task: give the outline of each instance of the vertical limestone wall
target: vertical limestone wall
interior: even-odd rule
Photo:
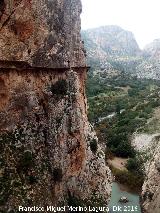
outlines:
[[[85,59],[80,36],[80,22],[81,4],[80,0],[5,0],[0,2],[0,153],[0,184],[2,189],[0,199],[0,211],[7,212],[16,212],[19,205],[30,207],[31,206],[66,205],[78,199],[83,205],[92,202],[108,203],[111,191],[111,176],[109,168],[105,164],[105,156],[99,145],[94,149],[91,148],[91,144],[97,144],[98,141],[93,129],[88,121],[87,114],[87,102],[85,94],[85,84],[86,76]],[[69,66],[73,67],[71,69],[65,68]]]
[[[154,212],[155,213],[159,213],[160,211],[160,159],[160,140],[159,136],[156,136],[154,141],[150,149],[151,155],[151,156],[146,166],[146,176],[142,189],[142,205],[144,213],[150,213]]]
[[[87,204],[89,200],[98,200],[108,202],[111,190],[111,176],[110,171],[105,164],[105,157],[100,147],[94,152],[90,145],[93,140],[97,142],[97,138],[92,128],[88,122],[86,110],[85,86],[86,72],[78,72],[71,70],[61,72],[58,70],[39,70],[38,72],[33,70],[20,70],[12,69],[8,70],[0,71],[0,75],[1,89],[0,93],[1,97],[0,106],[0,122],[1,160],[2,160],[0,173],[1,175],[2,192],[0,200],[3,209],[7,210],[10,208],[16,210],[19,205],[30,206],[36,205],[41,206],[66,204],[69,198],[75,197]]]
[[[29,63],[33,66],[50,67],[61,67],[68,66],[68,60],[71,66],[85,66],[85,59],[80,36],[80,14],[82,9],[81,0],[9,0],[2,0],[0,4],[0,60],[17,61],[25,61]]]

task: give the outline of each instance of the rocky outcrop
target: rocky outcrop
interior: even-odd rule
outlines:
[[[0,60],[17,61],[27,61],[31,66],[48,67],[61,67],[68,66],[68,60],[71,66],[84,66],[85,64],[83,49],[80,37],[80,15],[82,8],[79,0],[40,0],[39,1],[33,0],[3,0],[0,4]]]
[[[151,154],[148,162],[146,166],[146,178],[142,188],[142,203],[143,211],[146,213],[152,213],[154,210],[154,213],[159,213],[160,211],[160,160],[159,162],[160,156],[160,137],[158,136],[157,136],[152,144],[150,148],[150,154]]]
[[[87,114],[87,103],[85,93],[86,67],[82,44],[80,38],[80,19],[81,5],[79,0],[55,1],[46,0],[36,1],[24,1],[6,1],[0,6],[1,10],[0,17],[1,18],[0,49],[0,153],[1,162],[0,173],[1,194],[0,198],[1,212],[16,212],[19,206],[42,206],[47,213],[46,206],[80,205],[80,201],[85,205],[91,202],[105,201],[107,204],[111,191],[111,177],[109,168],[105,164],[105,159],[104,154],[98,144],[97,138],[93,130],[88,121]]]
[[[143,55],[146,57],[151,57],[155,59],[159,59],[160,57],[160,39],[155,39],[154,41],[144,47],[143,51]]]
[[[135,133],[132,139],[132,143],[136,150],[140,152],[142,157],[144,160],[144,168],[145,178],[144,183],[142,187],[142,193],[141,197],[142,209],[144,213],[152,213],[154,209],[154,213],[159,213],[160,209],[159,200],[160,202],[160,183],[159,185],[160,179],[160,169],[159,165],[160,149],[160,135],[159,133],[151,134],[142,133],[144,134],[139,133],[139,134]]]
[[[1,118],[0,124],[1,132],[1,150],[2,162],[1,173],[3,192],[1,195],[1,202],[4,206],[4,209],[15,208],[20,205],[36,205],[40,206],[61,204],[67,202],[68,197],[68,193],[80,199],[90,199],[94,195],[101,197],[105,200],[109,198],[110,192],[110,170],[105,165],[104,156],[99,147],[96,153],[92,152],[90,146],[91,141],[97,139],[92,131],[87,119],[86,108],[86,101],[84,87],[85,73],[70,71],[59,73],[59,70],[50,70],[46,71],[42,70],[35,71],[27,69],[20,72],[15,69],[1,72],[1,95],[3,102],[1,102],[0,114]]]
[[[160,71],[159,73],[160,67],[160,60],[156,60],[151,58],[147,58],[149,59],[145,59],[139,66],[137,66],[136,70],[136,74],[138,78],[154,79],[159,80],[160,78]]]
[[[88,64],[94,68],[98,67],[98,68],[107,69],[106,64],[110,63],[115,69],[120,68],[122,69],[120,70],[132,70],[136,65],[140,63],[140,59],[141,52],[135,39],[133,34],[130,32],[125,30],[118,26],[110,25],[112,26],[106,26],[93,29],[87,29],[89,30],[82,31],[82,37],[84,41],[85,47],[87,51],[87,56]]]
[[[94,45],[99,47],[100,48],[109,56],[125,56],[129,55],[132,56],[136,56],[139,52],[140,54],[140,50],[136,41],[133,34],[131,32],[123,30],[121,27],[112,25],[110,26],[106,26],[93,29],[85,30],[87,31],[82,31],[82,35],[83,37],[86,41],[87,43],[87,39],[85,38],[89,38],[89,41],[92,41]],[[88,42],[86,45],[88,44],[89,46]]]
[[[115,71],[125,72],[130,74],[139,78],[156,79],[160,80],[160,39],[157,39],[150,43],[141,51],[136,41],[132,32],[127,31],[123,29],[118,26],[106,26],[97,28],[93,29],[90,29],[82,31],[82,36],[86,50],[87,59],[87,63],[94,69],[92,70],[99,70],[103,77],[108,76],[110,72]]]
[[[160,67],[160,39],[156,39],[151,43],[147,45],[146,46],[143,50],[143,54],[144,58],[143,62],[136,68],[137,77],[142,78],[152,79],[156,79],[159,80],[160,78],[160,71],[159,73]]]

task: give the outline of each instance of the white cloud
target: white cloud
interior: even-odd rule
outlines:
[[[153,40],[160,37],[160,29],[159,25],[160,19],[160,0],[82,0],[83,12],[81,16],[82,20],[82,29],[92,28],[104,25],[118,25],[125,29],[133,32],[141,48],[142,47]]]

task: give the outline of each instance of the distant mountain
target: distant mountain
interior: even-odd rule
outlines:
[[[140,78],[147,78],[160,79],[160,39],[156,39],[151,43],[147,45],[143,50],[140,49],[134,36],[132,32],[125,30],[118,26],[111,25],[109,26],[105,26],[93,29],[85,30],[81,32],[84,43],[87,53],[87,59],[88,65],[92,67],[92,70],[96,70],[96,73],[102,73],[104,77],[108,73],[113,73],[113,71],[119,71],[128,72]]]
[[[116,69],[125,70],[123,71],[130,69],[141,62],[141,57],[142,53],[134,37],[133,33],[125,30],[118,26],[110,25],[112,26],[105,26],[93,29],[82,31],[82,37],[84,41],[85,47],[87,51],[87,56],[88,64],[92,67],[99,67],[103,69],[108,69],[108,63],[110,63],[112,67]]]
[[[149,57],[153,59],[159,60],[160,58],[160,39],[155,39],[154,41],[147,45],[145,47],[143,51],[144,56]]]

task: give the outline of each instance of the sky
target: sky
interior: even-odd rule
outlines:
[[[141,49],[147,44],[151,42],[155,39],[160,38],[160,0],[82,0],[83,11],[81,15],[82,29],[86,29],[93,28],[101,26],[110,25],[117,25],[121,27],[126,30],[133,32],[138,43]]]

